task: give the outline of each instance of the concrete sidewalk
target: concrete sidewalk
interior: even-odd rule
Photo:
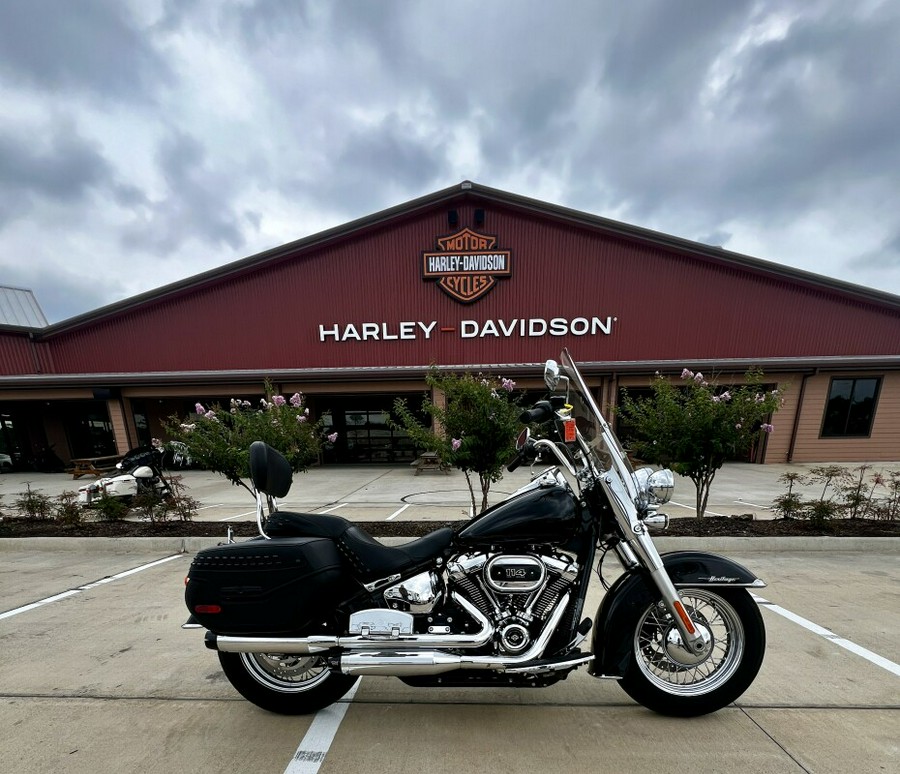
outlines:
[[[444,521],[470,517],[471,498],[465,475],[456,469],[448,472],[428,471],[417,475],[411,466],[403,464],[391,466],[362,465],[317,467],[295,476],[291,491],[281,502],[281,508],[309,512],[332,512],[352,520]],[[728,463],[718,472],[712,486],[707,515],[733,515],[752,514],[757,518],[773,518],[771,507],[775,498],[786,491],[786,485],[779,480],[787,472],[808,475],[811,469],[826,463],[800,465]],[[189,470],[173,473],[181,476],[189,494],[202,504],[196,519],[206,521],[248,520],[253,518],[255,503],[249,491],[207,471]],[[54,497],[64,491],[74,491],[93,480],[87,476],[74,481],[70,475],[29,472],[0,474],[0,512],[12,513],[15,500],[27,487]],[[696,490],[692,482],[684,477],[676,477],[675,494],[664,510],[673,518],[695,515]],[[543,467],[506,473],[491,489],[490,504],[499,502],[528,482]],[[900,470],[900,462],[888,463],[869,463],[869,473]],[[811,497],[820,495],[820,484],[795,487],[795,491]],[[852,470],[864,463],[843,463],[843,467]],[[475,478],[476,500],[481,502]]]

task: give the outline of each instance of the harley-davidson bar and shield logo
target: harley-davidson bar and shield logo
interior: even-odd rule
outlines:
[[[511,251],[494,249],[497,241],[495,236],[483,235],[466,228],[455,234],[437,239],[439,252],[423,252],[423,280],[436,280],[439,287],[454,299],[462,303],[470,303],[482,297],[494,287],[497,279],[511,276]]]

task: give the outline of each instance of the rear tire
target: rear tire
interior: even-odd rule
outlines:
[[[297,715],[314,713],[338,700],[346,694],[359,678],[332,672],[321,657],[280,654],[230,653],[218,652],[220,663],[230,683],[242,696],[264,710],[283,715]]]
[[[635,701],[661,714],[688,717],[710,713],[734,701],[748,688],[758,673],[764,656],[766,637],[764,624],[758,606],[745,589],[691,588],[678,590],[693,622],[702,625],[710,634],[712,645],[706,657],[693,664],[689,657],[682,658],[681,639],[670,616],[661,604],[653,603],[639,611],[628,634],[632,639],[630,661],[620,685]]]

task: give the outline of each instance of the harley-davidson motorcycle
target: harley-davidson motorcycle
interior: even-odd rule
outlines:
[[[201,550],[193,560],[186,583],[187,628],[206,627],[205,645],[216,651],[227,678],[245,698],[264,709],[283,714],[312,713],[341,698],[362,675],[392,675],[413,686],[543,687],[556,683],[583,665],[593,677],[615,679],[633,700],[664,715],[693,716],[715,711],[739,697],[757,676],[766,647],[762,615],[747,589],[766,586],[751,571],[724,557],[692,550],[659,554],[648,532],[666,526],[669,519],[657,509],[671,497],[675,478],[669,470],[633,469],[567,350],[559,363],[547,361],[544,379],[552,394],[521,415],[524,424],[541,428],[540,438],[523,429],[510,470],[525,462],[553,461],[517,492],[456,530],[448,527],[402,545],[386,546],[343,517],[278,511],[276,499],[287,495],[291,482],[291,467],[277,451],[259,441],[250,447],[251,476],[256,492],[260,537]],[[593,620],[582,610],[594,569],[602,580],[602,560],[611,552],[623,570],[607,590]],[[590,634],[590,650],[579,648]]]
[[[114,475],[101,478],[94,482],[78,487],[78,503],[82,506],[89,506],[102,497],[118,498],[128,504],[136,497],[145,493],[151,493],[161,498],[171,497],[172,493],[171,487],[162,471],[164,450],[158,447],[144,446],[128,451],[115,466],[117,471]]]

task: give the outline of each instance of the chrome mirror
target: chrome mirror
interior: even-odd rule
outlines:
[[[554,360],[551,359],[546,361],[544,372],[544,380],[546,385],[549,390],[554,391],[558,386],[560,379],[560,369],[558,363]]]
[[[521,452],[526,446],[530,437],[530,431],[528,427],[524,427],[519,434],[516,441],[515,447],[517,452]]]

